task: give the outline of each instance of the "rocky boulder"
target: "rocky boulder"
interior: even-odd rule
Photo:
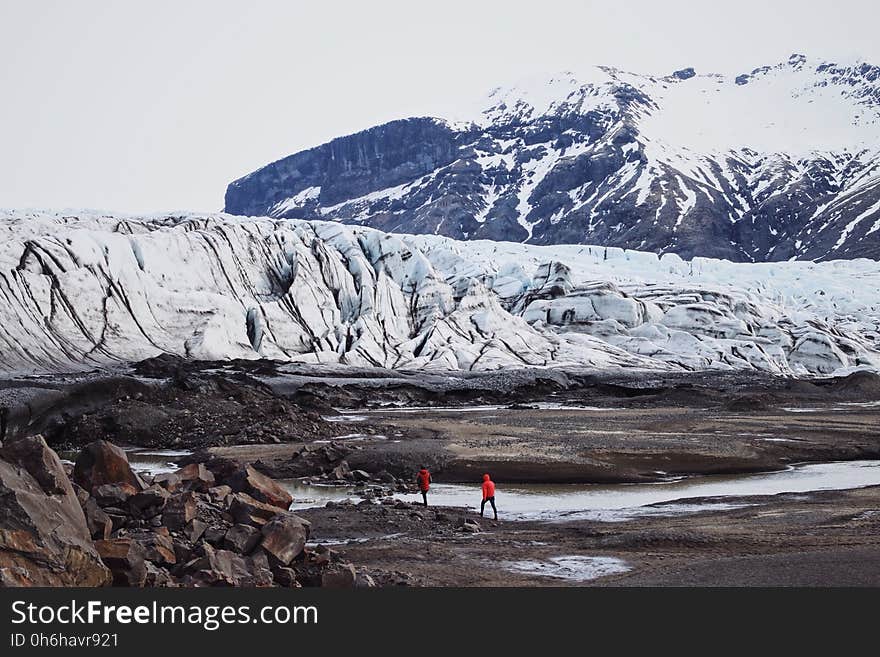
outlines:
[[[113,586],[142,587],[146,585],[147,573],[145,548],[138,542],[129,536],[96,541],[95,545],[103,561],[111,570],[113,574]]]
[[[158,484],[154,484],[129,498],[128,503],[133,515],[148,518],[157,515],[164,507],[171,495],[168,491]]]
[[[205,467],[204,463],[191,463],[178,470],[175,474],[180,480],[183,487],[188,490],[192,490],[200,492],[206,492],[215,485],[215,477],[213,473]]]
[[[356,572],[354,566],[350,564],[336,564],[323,571],[321,578],[321,586],[327,588],[354,588],[357,578]]]
[[[122,449],[106,441],[98,440],[86,446],[80,453],[74,466],[73,477],[76,483],[89,492],[104,484],[128,484],[138,491],[146,487],[143,481],[131,468],[126,455]]]
[[[250,525],[240,524],[236,524],[227,531],[224,537],[224,547],[240,554],[248,554],[257,546],[261,539],[261,531]]]
[[[202,544],[199,548],[197,557],[183,566],[184,582],[196,586],[270,586],[274,580],[264,554],[253,558],[245,557],[228,550],[216,549],[208,544]]]
[[[262,531],[263,540],[260,547],[283,565],[288,565],[301,554],[309,537],[311,524],[306,520],[288,511],[275,516],[263,526]]]
[[[229,512],[236,523],[245,524],[262,527],[267,522],[280,513],[285,513],[285,509],[267,504],[255,499],[246,493],[233,493],[230,498]]]
[[[110,538],[113,530],[113,523],[112,519],[98,504],[95,499],[89,497],[85,501],[81,503],[88,530],[93,539],[101,540]]]
[[[57,454],[48,447],[42,437],[29,437],[6,443],[0,454],[0,586],[101,586],[110,582],[111,576],[95,548],[82,508]]]
[[[163,516],[163,524],[171,530],[180,530],[197,517],[198,503],[198,499],[193,492],[183,492],[171,496],[166,500]]]
[[[231,487],[232,491],[245,493],[259,501],[285,510],[289,508],[293,500],[292,496],[279,484],[269,477],[259,472],[249,464],[240,468],[224,479],[222,483]]]

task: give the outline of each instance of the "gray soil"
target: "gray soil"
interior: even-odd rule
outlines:
[[[336,542],[354,537],[358,540],[333,547],[384,585],[404,584],[438,586],[880,586],[880,486],[854,490],[742,498],[725,498],[725,502],[749,504],[746,508],[664,517],[646,517],[615,523],[581,521],[566,523],[489,521],[459,509],[431,508],[398,509],[375,504],[315,509],[301,513],[314,523],[316,541]],[[524,561],[546,562],[561,556],[612,557],[622,560],[630,570],[583,582],[515,572],[504,563]],[[481,531],[475,534],[458,529],[462,516],[479,522]]]

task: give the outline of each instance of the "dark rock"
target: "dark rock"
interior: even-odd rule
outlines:
[[[245,585],[250,586],[267,587],[273,585],[275,576],[270,567],[270,561],[266,553],[261,550],[257,550],[246,559],[246,563],[248,567],[250,575],[249,579],[245,581]]]
[[[322,574],[321,579],[321,586],[325,588],[350,588],[354,587],[357,579],[357,575],[354,566],[350,564],[334,564],[326,569]]]
[[[144,558],[156,564],[165,565],[172,565],[177,562],[177,558],[174,547],[173,541],[166,528],[162,527],[154,531],[140,530],[131,532],[125,537],[136,542],[143,550]]]
[[[174,579],[168,571],[148,561],[145,564],[146,576],[144,582],[144,586],[153,588],[166,587],[170,587],[175,585]]]
[[[184,489],[202,492],[206,492],[215,485],[215,477],[213,473],[205,467],[204,463],[192,463],[180,469],[175,473],[180,480]]]
[[[260,541],[262,536],[260,530],[250,525],[240,524],[236,524],[226,532],[223,543],[224,547],[240,554],[248,554],[255,548]]]
[[[145,587],[147,577],[146,560],[146,551],[142,545],[130,537],[120,537],[111,539],[95,541],[95,546],[103,561],[112,571],[114,586]]]
[[[207,469],[211,471],[215,478],[215,482],[219,485],[225,484],[226,480],[233,476],[240,470],[242,466],[234,460],[222,457],[211,457],[206,460],[201,461]],[[201,454],[196,454],[194,458],[202,458],[208,455],[208,452]]]
[[[272,479],[261,473],[251,466],[247,465],[239,469],[223,480],[223,484],[230,486],[233,491],[246,493],[258,501],[287,510],[292,503],[293,498],[282,486]]]
[[[351,474],[351,471],[347,461],[343,460],[332,470],[330,474],[334,478],[338,480],[344,480],[348,479]]]
[[[226,485],[221,485],[209,489],[208,492],[209,497],[215,502],[223,502],[232,492],[231,486]]]
[[[175,473],[162,473],[154,477],[153,483],[158,485],[173,493],[179,491],[182,487],[182,482],[179,476]]]
[[[181,537],[173,536],[172,541],[175,557],[178,564],[185,564],[193,558],[193,546],[182,538]]]
[[[181,530],[196,517],[198,505],[198,500],[193,492],[189,491],[175,494],[167,499],[163,513],[163,524],[171,530]]]
[[[235,493],[231,495],[230,513],[236,523],[245,524],[256,526],[262,526],[277,514],[285,512],[285,509],[260,502],[246,493]]]
[[[480,525],[476,521],[468,519],[463,523],[460,528],[464,531],[472,533],[476,533],[481,531]]]
[[[77,484],[71,482],[72,487],[79,502],[82,507],[87,501],[91,497],[90,493]]]
[[[12,440],[3,445],[15,462],[8,462],[3,455],[0,462],[0,586],[100,586],[110,582],[111,575],[95,548],[84,514],[72,485],[67,478],[60,460],[41,438],[37,437],[12,447]]]
[[[310,556],[310,561],[316,565],[325,565],[330,563],[338,555],[326,546],[322,545],[318,545]]]
[[[284,512],[277,515],[263,526],[261,548],[284,565],[287,565],[302,553],[310,534],[310,522],[290,512]]]
[[[223,525],[212,525],[206,529],[202,537],[206,541],[217,547],[222,543],[230,527]]]
[[[89,533],[93,539],[101,540],[110,538],[114,527],[113,522],[109,515],[104,512],[93,498],[88,498],[82,507]]]
[[[273,568],[274,582],[282,587],[295,588],[300,586],[297,580],[297,572],[292,568],[278,565]]]
[[[365,471],[361,470],[352,470],[351,473],[351,477],[354,481],[361,482],[368,482],[371,478],[370,474]]]
[[[205,586],[244,586],[253,585],[253,575],[250,571],[248,562],[242,556],[228,550],[218,550],[203,542],[199,548],[200,556],[184,565],[184,570],[190,583]]]
[[[170,492],[158,484],[153,484],[144,490],[133,495],[128,501],[130,508],[134,511],[142,513],[150,509],[161,510],[171,496]]]
[[[373,578],[368,574],[361,573],[357,573],[355,583],[355,587],[360,588],[375,588],[377,585]]]
[[[70,482],[63,465],[59,468],[56,462],[60,462],[56,454],[47,447],[42,436],[34,436],[6,442],[0,450],[0,458],[25,470],[34,477],[44,492],[49,495],[66,495],[70,488]]]
[[[115,483],[111,484],[103,484],[93,489],[93,497],[101,507],[110,507],[122,509],[128,504],[129,499],[137,493],[138,489],[127,483]]]
[[[127,512],[117,508],[111,507],[107,507],[102,510],[112,522],[113,533],[128,526],[131,519]]]
[[[394,475],[385,470],[382,470],[374,476],[374,479],[383,483],[395,483],[396,479]]]
[[[328,445],[306,445],[291,455],[290,459],[285,462],[273,472],[269,472],[272,476],[297,477],[314,476],[319,473],[330,472],[353,450],[343,445],[332,443]]]
[[[125,452],[121,448],[102,440],[88,444],[80,453],[74,467],[74,481],[88,491],[92,491],[99,486],[106,484],[129,484],[137,490],[141,490],[146,487],[140,477],[131,469]]]
[[[691,78],[696,75],[694,68],[691,67],[680,70],[673,72],[673,76],[681,80],[686,80]]]
[[[208,528],[208,524],[200,519],[196,518],[187,523],[181,530],[183,534],[190,542],[195,543],[200,539]]]

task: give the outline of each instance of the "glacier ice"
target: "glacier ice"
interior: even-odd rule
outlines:
[[[676,256],[580,245],[541,246],[485,241],[462,242],[433,235],[393,235],[369,228],[329,222],[234,217],[229,215],[117,216],[90,212],[0,211],[0,371],[5,373],[48,372],[99,367],[169,353],[201,360],[256,359],[413,369],[476,370],[526,366],[667,369],[755,369],[783,375],[821,375],[859,367],[880,369],[880,267],[873,260],[747,264],[702,258],[686,261]]]

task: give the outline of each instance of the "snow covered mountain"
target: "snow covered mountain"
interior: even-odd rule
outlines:
[[[865,63],[835,64],[793,55],[788,61],[733,77],[682,70],[664,77],[637,75],[601,66],[581,75],[565,74],[494,90],[479,112],[456,121],[423,117],[396,121],[289,156],[229,184],[225,205],[228,214],[332,220],[395,232],[442,235],[459,239],[488,239],[543,244],[589,244],[744,261],[816,260],[865,257],[880,259],[880,68]]]
[[[266,358],[293,362],[336,363],[408,369],[487,369],[530,366],[630,367],[652,369],[754,369],[783,374],[825,374],[862,366],[880,370],[880,271],[874,261],[740,263],[590,246],[542,246],[484,241],[457,241],[435,235],[407,236],[333,222],[239,218],[227,215],[126,217],[95,214],[0,211],[0,372],[40,372],[87,368],[170,353],[197,359]]]

